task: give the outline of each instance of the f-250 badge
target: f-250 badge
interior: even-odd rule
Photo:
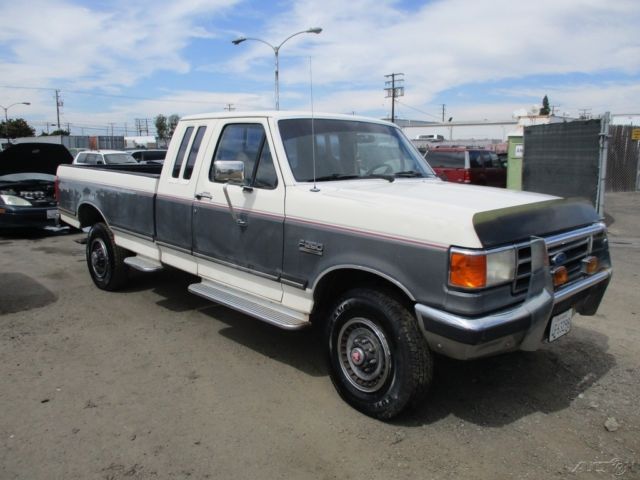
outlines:
[[[324,252],[324,247],[322,243],[315,242],[302,239],[299,242],[299,250],[303,252],[322,256]]]

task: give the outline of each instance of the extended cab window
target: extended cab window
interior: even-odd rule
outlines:
[[[172,177],[178,178],[181,168],[191,136],[193,132],[194,127],[188,127],[186,130],[181,142],[175,163],[173,167],[172,173]]]
[[[195,163],[204,134],[206,130],[206,126],[200,126],[197,131],[193,142],[190,151],[185,168],[183,175],[183,179],[190,179],[192,175],[193,170]]]
[[[231,124],[224,127],[214,157],[209,175],[210,181],[216,181],[213,161],[243,161],[244,167],[245,185],[254,187],[271,189],[277,187],[277,175],[263,126],[259,124]]]

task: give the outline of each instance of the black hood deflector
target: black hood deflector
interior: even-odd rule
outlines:
[[[22,143],[13,145],[0,152],[0,176],[17,173],[34,172],[55,175],[58,166],[62,164],[71,164],[73,160],[71,153],[63,145],[46,143]]]
[[[590,203],[579,199],[558,199],[538,203],[482,212],[474,215],[473,222],[475,230],[484,248],[527,241],[533,236],[545,236],[592,224],[600,220],[600,218]]]

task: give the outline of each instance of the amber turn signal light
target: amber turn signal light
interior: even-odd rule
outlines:
[[[486,255],[467,255],[462,253],[452,252],[450,258],[450,276],[449,280],[451,285],[466,288],[481,288],[486,286],[487,270]]]
[[[599,261],[597,257],[593,256],[589,256],[582,260],[582,272],[591,275],[597,272],[599,267]]]
[[[554,286],[557,287],[562,285],[568,282],[568,272],[565,266],[561,266],[556,268],[552,271],[553,281]]]

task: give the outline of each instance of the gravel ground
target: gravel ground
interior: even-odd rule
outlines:
[[[82,234],[0,233],[0,479],[231,479],[282,478],[354,479],[619,478],[640,478],[640,296],[638,292],[640,265],[640,193],[608,195],[607,210],[615,275],[597,316],[575,318],[571,334],[534,353],[523,352],[467,363],[437,358],[437,376],[427,404],[388,424],[360,415],[339,399],[328,377],[318,338],[312,331],[285,332],[191,295],[185,289],[195,278],[173,270],[145,276],[136,274],[129,289],[114,294],[95,289],[86,270]]]

